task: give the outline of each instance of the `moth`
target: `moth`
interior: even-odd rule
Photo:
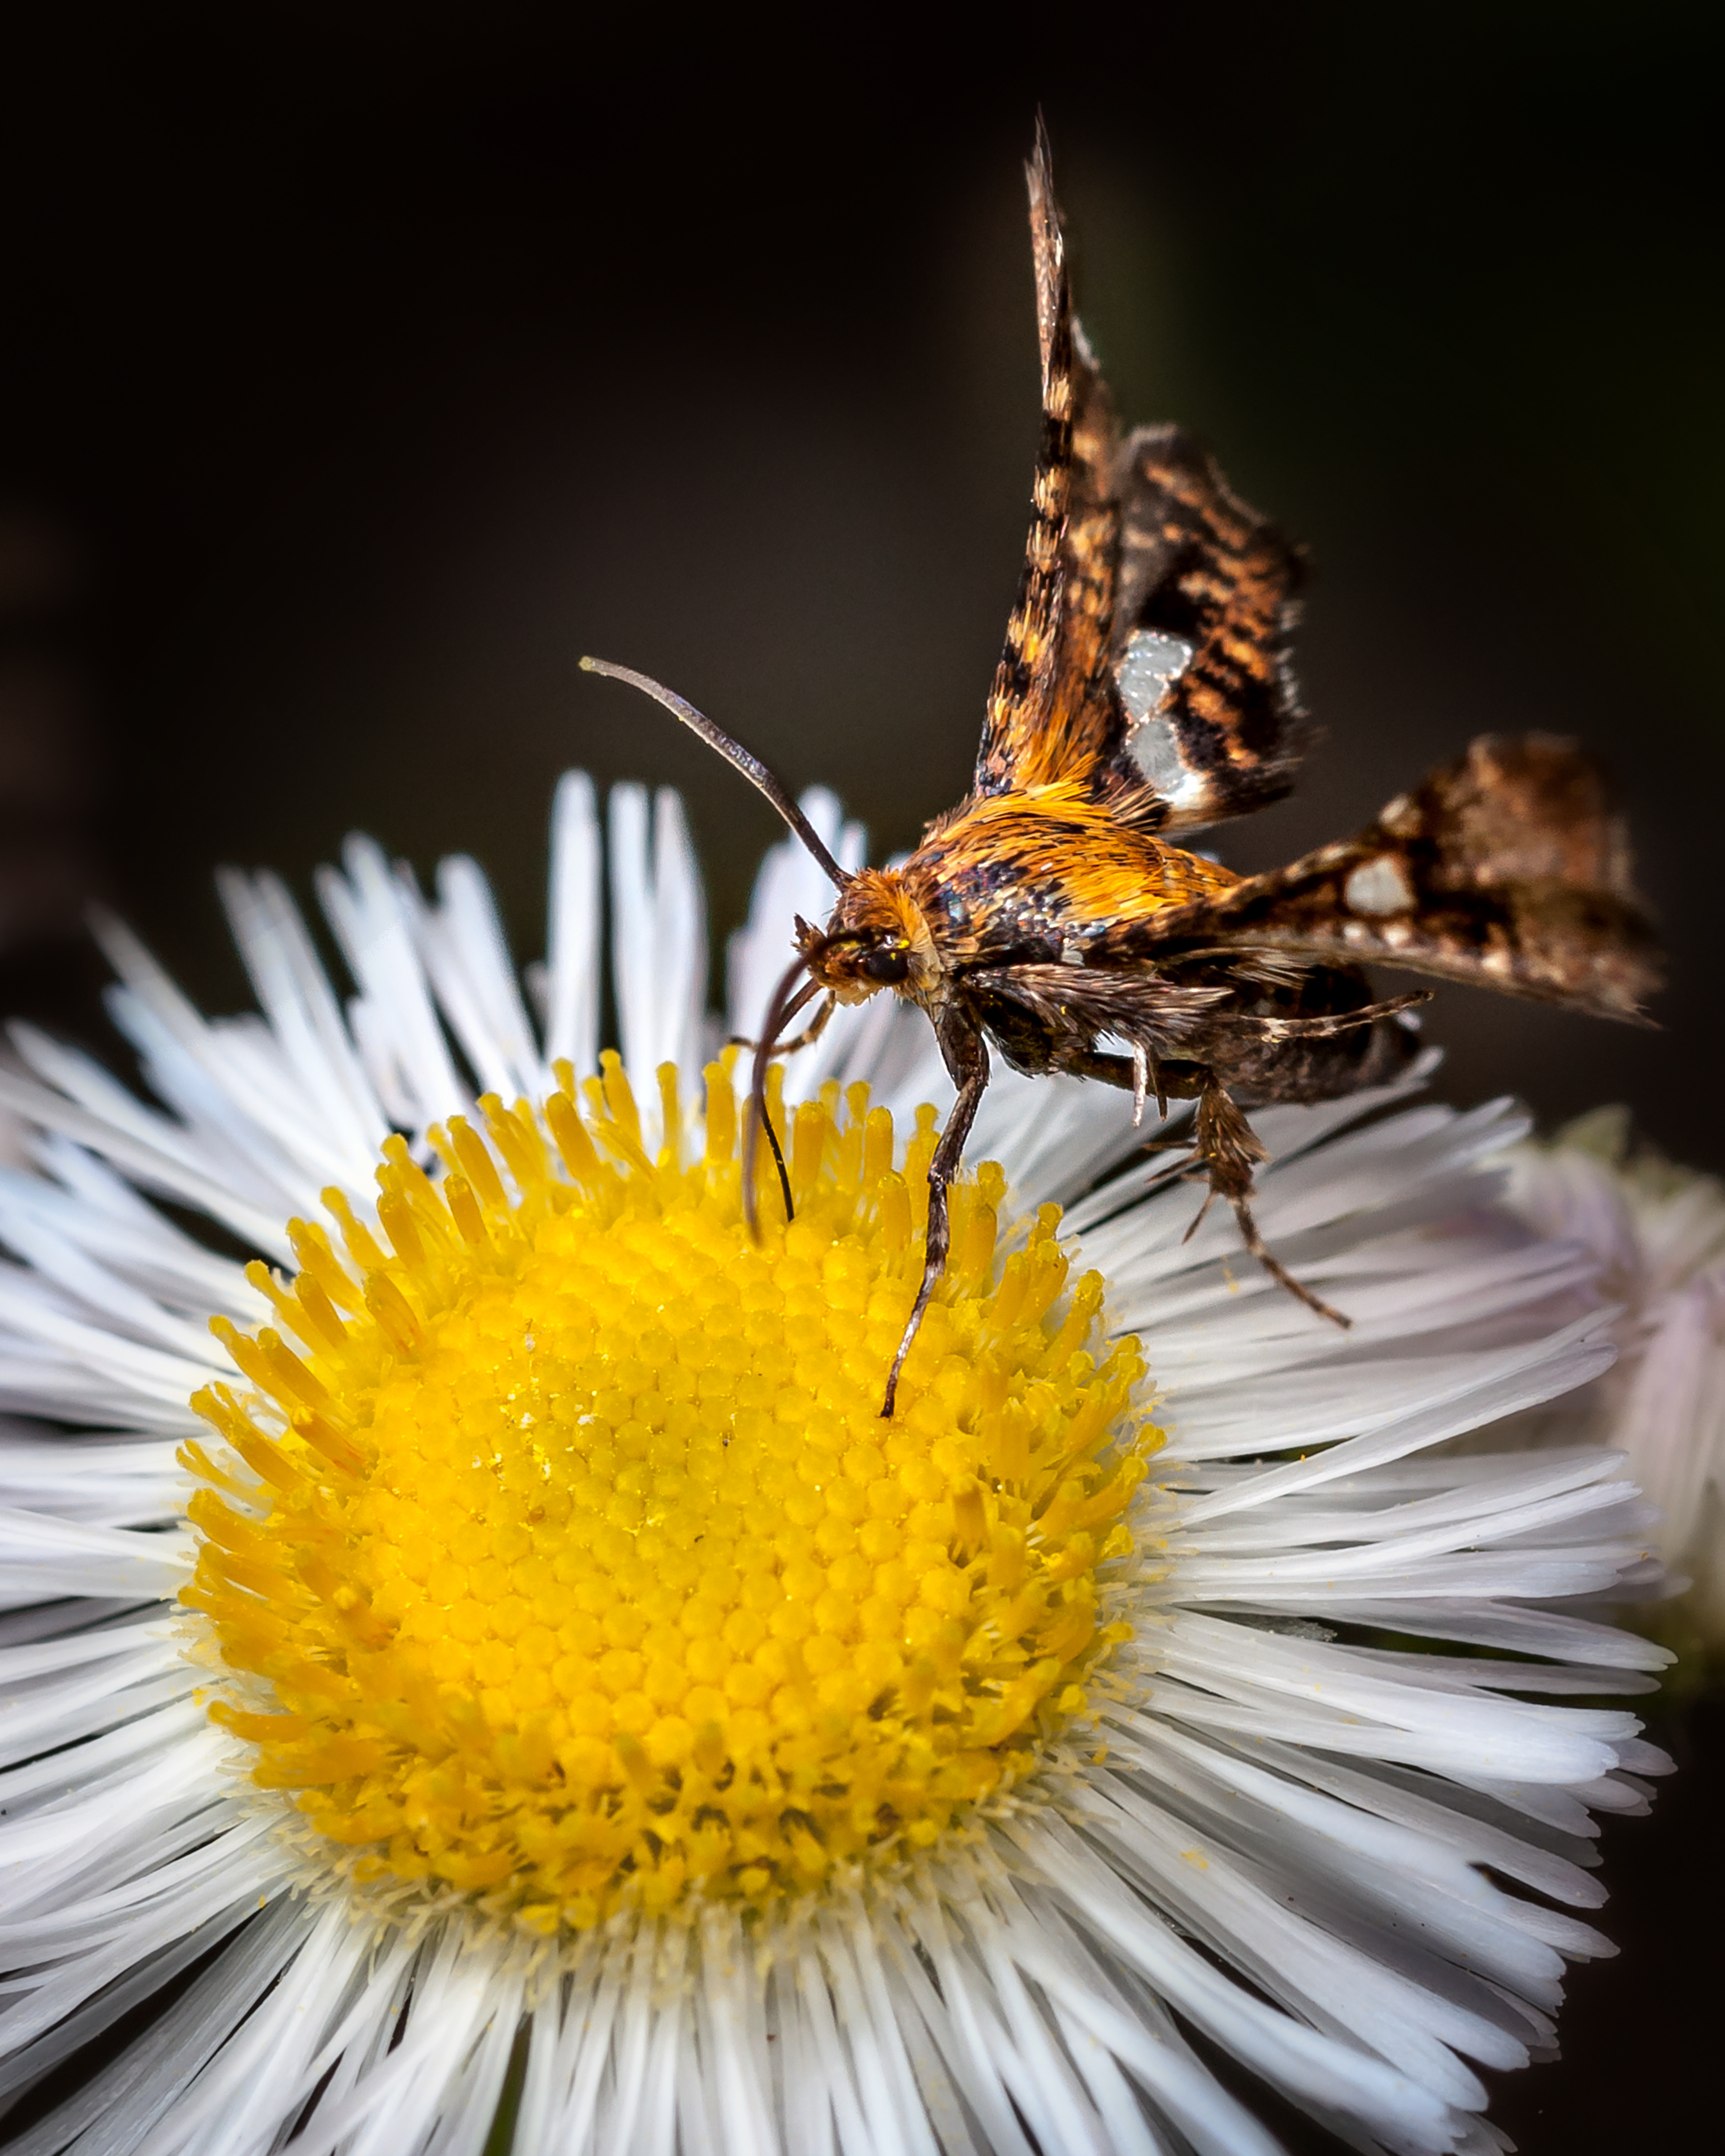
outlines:
[[[997,1053],[1018,1071],[1091,1078],[1157,1101],[1193,1101],[1192,1167],[1232,1209],[1246,1248],[1275,1279],[1324,1320],[1349,1322],[1291,1275],[1266,1245],[1253,1214],[1254,1168],[1267,1157],[1243,1111],[1271,1103],[1325,1101],[1393,1078],[1417,1046],[1406,1012],[1431,992],[1374,995],[1368,962],[1634,1021],[1658,981],[1655,936],[1632,883],[1627,843],[1596,772],[1567,743],[1549,737],[1481,737],[1358,834],[1269,874],[1242,877],[1177,840],[1286,795],[1310,737],[1290,661],[1302,558],[1273,526],[1234,494],[1212,457],[1174,425],[1123,429],[1072,305],[1046,135],[1040,124],[1028,175],[1041,377],[1041,434],[1021,583],[988,700],[971,794],[934,822],[902,867],[844,871],[766,767],[679,696],[632,670],[586,658],[582,666],[644,690],[703,737],[763,793],[837,887],[837,903],[824,928],[798,921],[794,958],[773,996],[756,1050],[744,1188],[752,1204],[754,1135],[764,1126],[791,1195],[763,1101],[768,1060],[816,1034],[835,1007],[891,992],[926,1012],[958,1095],[930,1165],[924,1274],[886,1385],[883,1417],[947,1256],[948,1194]],[[797,1040],[785,1029],[817,998],[820,1007]]]

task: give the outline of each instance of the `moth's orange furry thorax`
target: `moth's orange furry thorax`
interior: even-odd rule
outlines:
[[[1015,901],[1034,892],[1068,916],[1075,931],[1096,921],[1134,920],[1224,891],[1239,880],[1232,871],[1122,819],[1107,802],[1096,800],[1075,784],[1064,783],[970,798],[934,824],[905,870],[908,884],[927,904],[927,895],[954,884],[992,886],[993,904],[972,911],[1006,914]]]

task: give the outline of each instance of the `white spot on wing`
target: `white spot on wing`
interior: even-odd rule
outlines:
[[[1204,780],[1187,769],[1169,721],[1155,716],[1168,687],[1189,665],[1195,648],[1184,639],[1153,630],[1140,630],[1132,636],[1117,669],[1117,683],[1131,724],[1127,751],[1147,781],[1173,807],[1198,806],[1204,790]]]
[[[1148,784],[1173,807],[1191,807],[1199,804],[1205,790],[1202,777],[1188,770],[1170,725],[1166,720],[1153,720],[1136,728],[1127,737],[1127,751]]]
[[[1384,854],[1362,864],[1348,876],[1343,887],[1344,902],[1356,914],[1380,916],[1408,911],[1414,904],[1414,895],[1401,863],[1394,856]]]
[[[1153,630],[1141,630],[1133,634],[1117,669],[1117,679],[1122,701],[1135,728],[1153,717],[1168,685],[1183,671],[1194,655],[1194,646],[1183,639]]]

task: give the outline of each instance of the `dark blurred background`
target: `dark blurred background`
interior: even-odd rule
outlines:
[[[1035,357],[1020,168],[1039,100],[1051,131],[1084,315],[1129,417],[1178,417],[1209,438],[1239,488],[1309,544],[1315,566],[1301,670],[1327,739],[1297,798],[1221,835],[1226,859],[1251,869],[1345,832],[1477,731],[1540,727],[1580,737],[1610,771],[1675,954],[1662,1032],[1646,1034],[1449,990],[1428,1017],[1453,1098],[1516,1090],[1549,1122],[1614,1098],[1680,1158],[1725,1166],[1718,1096],[1721,444],[1710,10],[1667,5],[1198,9],[1144,5],[971,16],[844,11],[779,27],[511,6],[15,10],[0,44],[0,1004],[100,1042],[100,972],[79,926],[92,896],[123,909],[207,1006],[244,1000],[209,889],[218,860],[276,864],[298,883],[357,825],[427,868],[445,850],[475,851],[495,879],[521,956],[540,950],[547,805],[561,767],[679,784],[690,799],[721,932],[739,919],[769,812],[660,713],[575,670],[588,649],[657,672],[735,730],[797,787],[827,781],[892,850],[962,792],[1018,566],[1036,427]],[[1671,2140],[1708,2051],[1699,2015],[1722,1897],[1700,1781],[1652,1842],[1620,1827],[1635,1964],[1581,1976],[1568,2061],[1511,2084],[1499,2116],[1535,2152]]]

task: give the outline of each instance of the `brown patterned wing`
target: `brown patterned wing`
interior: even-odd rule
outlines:
[[[1118,482],[1121,506],[1118,571],[1111,648],[1128,724],[1120,767],[1122,782],[1147,783],[1168,804],[1163,829],[1194,829],[1252,810],[1287,793],[1307,737],[1291,667],[1290,640],[1297,616],[1302,559],[1276,529],[1232,492],[1214,459],[1178,428],[1162,425],[1135,431],[1122,454]]]
[[[986,797],[1065,778],[1112,789],[1111,768],[1125,737],[1126,722],[1113,681],[1111,641],[1118,511],[1113,488],[1120,435],[1112,402],[1071,310],[1062,227],[1054,196],[1047,136],[1039,121],[1035,151],[1027,168],[1041,364],[1042,431],[1021,583],[991,690],[976,766],[974,791]]]
[[[1658,941],[1631,880],[1627,843],[1596,771],[1566,742],[1535,735],[1521,740],[1481,737],[1457,762],[1436,771],[1414,793],[1397,798],[1358,838],[1321,849],[1286,869],[1238,882],[1224,893],[1122,925],[1089,962],[1123,964],[1153,957],[1160,966],[1205,952],[1261,951],[1321,963],[1377,963],[1633,1021],[1661,980]]]

